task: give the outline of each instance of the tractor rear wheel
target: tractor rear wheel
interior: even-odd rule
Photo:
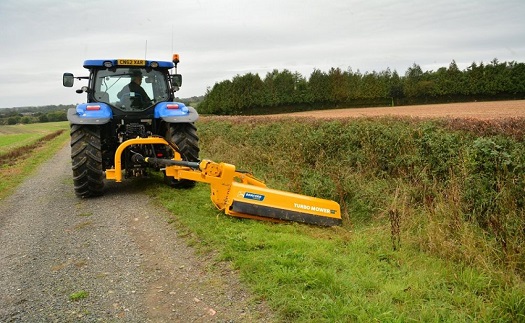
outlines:
[[[167,140],[176,145],[183,161],[188,161],[195,162],[199,161],[199,139],[197,134],[195,125],[192,123],[171,123],[168,127]],[[169,186],[177,188],[191,188],[195,186],[195,182],[190,180],[177,180],[171,177],[165,177],[165,181]]]
[[[89,125],[77,125],[73,124],[71,127],[71,155],[75,195],[82,198],[102,195],[104,184],[104,174],[102,162],[101,143],[101,135],[99,126]]]

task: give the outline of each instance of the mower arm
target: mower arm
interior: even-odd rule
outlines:
[[[237,170],[234,165],[223,163],[218,163],[208,160],[197,162],[183,161],[176,147],[159,137],[129,139],[119,146],[115,155],[115,168],[106,170],[106,178],[121,182],[122,176],[120,156],[126,147],[137,144],[162,144],[169,145],[174,151],[175,159],[151,158],[136,154],[131,159],[137,163],[146,163],[157,166],[165,166],[164,170],[166,175],[177,180],[190,180],[209,184],[211,191],[211,200],[217,208],[229,215],[237,217],[279,222],[280,221],[291,221],[326,226],[342,225],[340,206],[337,202],[268,188],[262,181],[254,177],[251,173]]]
[[[211,199],[217,208],[232,216],[273,221],[292,221],[325,226],[341,225],[341,217],[339,204],[333,201],[267,188],[265,184],[248,172],[236,171],[235,166],[227,163],[218,163],[208,160],[204,160],[199,163],[155,158],[144,158],[145,162],[158,165],[166,165],[165,172],[167,176],[173,177],[178,180],[186,179],[210,184],[211,192]]]

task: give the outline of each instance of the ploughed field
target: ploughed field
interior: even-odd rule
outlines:
[[[421,105],[389,107],[363,108],[341,109],[310,111],[289,114],[295,116],[322,118],[370,117],[381,116],[398,116],[422,118],[440,118],[444,117],[459,118],[469,118],[481,120],[512,118],[521,118],[525,117],[525,100],[515,100],[511,101],[501,101],[479,102]]]

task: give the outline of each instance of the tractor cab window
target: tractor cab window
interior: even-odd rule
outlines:
[[[106,103],[122,110],[132,110],[137,111],[144,110],[158,102],[167,101],[169,97],[166,75],[159,71],[150,69],[140,68],[117,68],[110,70],[99,70],[94,77],[94,96],[96,101]]]

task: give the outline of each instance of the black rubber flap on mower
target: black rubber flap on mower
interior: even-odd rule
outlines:
[[[340,219],[320,216],[307,213],[286,210],[282,209],[259,205],[252,204],[236,201],[235,200],[232,204],[231,210],[238,213],[243,213],[249,215],[253,215],[268,218],[312,224],[322,226],[337,226],[342,224],[342,220]]]

